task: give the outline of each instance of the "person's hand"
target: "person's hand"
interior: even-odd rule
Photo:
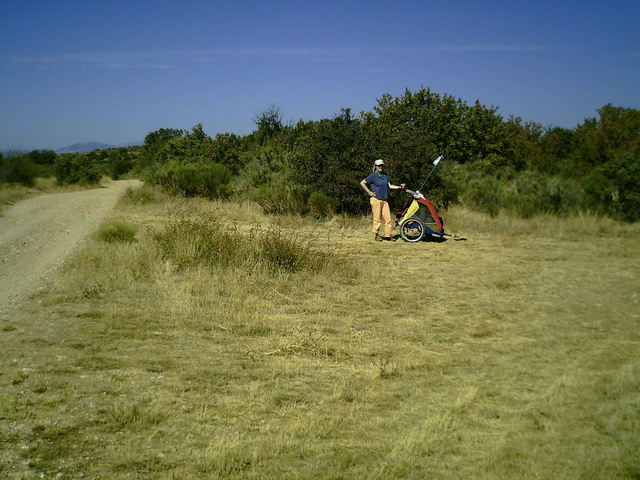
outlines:
[[[405,183],[401,183],[400,185],[401,189],[404,189],[406,185]]]
[[[376,193],[374,192],[370,192],[370,196],[372,197],[376,197]]]

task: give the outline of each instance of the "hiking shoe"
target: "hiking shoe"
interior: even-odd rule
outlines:
[[[383,241],[383,236],[382,238],[379,234],[375,234],[374,240],[377,241]]]
[[[385,237],[384,239],[385,241],[394,242],[397,240],[395,237]]]

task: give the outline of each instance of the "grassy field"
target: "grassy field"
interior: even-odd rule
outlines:
[[[335,219],[319,222],[305,218],[265,217],[255,206],[167,198],[146,187],[123,200],[112,220],[53,276],[21,309],[0,321],[0,479],[138,479],[639,479],[640,471],[640,229],[589,216],[520,220],[504,217],[491,218],[453,208],[444,216],[450,231],[466,236],[466,241],[382,244],[372,240],[368,219]],[[128,235],[106,235],[116,227]]]

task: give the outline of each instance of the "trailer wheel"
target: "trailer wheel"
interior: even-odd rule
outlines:
[[[403,239],[408,242],[416,242],[422,239],[424,235],[425,230],[424,226],[421,221],[415,218],[411,218],[403,222],[400,226],[400,234]]]

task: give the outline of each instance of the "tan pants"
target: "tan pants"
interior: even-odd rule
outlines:
[[[370,202],[372,211],[373,221],[372,229],[374,234],[378,234],[382,224],[384,224],[384,237],[391,237],[393,232],[393,228],[391,220],[391,215],[389,205],[386,200],[380,200],[374,197],[370,197]]]

